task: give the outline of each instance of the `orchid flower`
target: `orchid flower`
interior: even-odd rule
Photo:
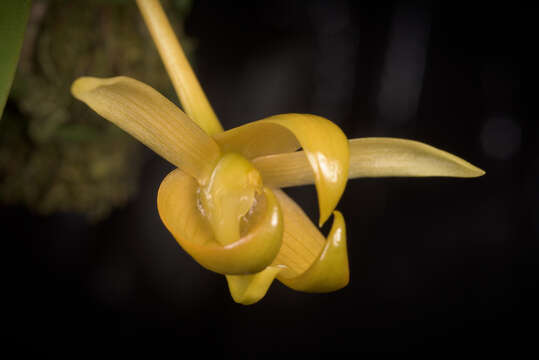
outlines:
[[[399,176],[432,176],[475,177],[484,174],[482,170],[451,154],[415,141],[387,138],[365,138],[348,140],[338,126],[323,117],[305,114],[283,114],[252,122],[227,131],[223,130],[186,58],[158,0],[138,0],[137,3],[170,76],[184,110],[180,109],[148,85],[126,77],[103,79],[82,76],[73,83],[72,93],[96,112],[130,134],[177,167],[161,182],[156,203],[161,219],[182,248],[204,267],[225,276],[233,299],[238,303],[251,304],[262,299],[275,278],[294,290],[309,292],[328,292],[337,290],[347,285],[349,277],[345,222],[341,213],[335,210],[349,178]],[[279,188],[315,184],[319,205],[319,227],[333,214],[333,225],[326,239],[296,203]]]

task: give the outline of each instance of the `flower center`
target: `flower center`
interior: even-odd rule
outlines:
[[[236,153],[225,153],[221,158],[213,171],[208,184],[200,188],[199,197],[202,210],[213,229],[217,241],[222,245],[228,245],[240,239],[240,223],[254,208],[257,202],[255,197],[262,192],[263,186],[261,175],[251,162],[241,155]]]

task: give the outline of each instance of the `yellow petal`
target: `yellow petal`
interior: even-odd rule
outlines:
[[[215,140],[219,145],[223,152],[237,152],[243,155],[249,159],[264,155],[289,152],[297,151],[301,146],[295,135],[285,127],[261,120],[248,123],[213,136]]]
[[[271,266],[283,267],[281,275],[288,278],[292,278],[298,276],[303,273],[312,265],[322,252],[326,241],[324,237],[296,202],[289,197],[282,191],[274,188],[273,193],[277,197],[282,213],[284,224],[283,240],[280,250]]]
[[[82,101],[103,117],[112,122],[136,138],[168,161],[199,180],[203,184],[214,168],[220,156],[220,151],[215,141],[185,115],[181,110],[151,87],[139,81],[125,77],[117,77],[106,79],[101,79],[90,77],[83,77],[78,79],[73,83],[71,91],[76,98]]]
[[[297,151],[295,152],[285,153],[262,156],[256,158],[252,160],[253,165],[258,169],[263,179],[264,184],[271,187],[276,187],[280,188],[310,184],[314,184],[315,177],[306,155],[304,151]]]
[[[336,291],[346,286],[349,281],[349,268],[346,243],[346,231],[344,219],[340,212],[334,210],[334,221],[329,235],[324,248],[317,260],[309,267],[309,269],[299,276],[294,278],[278,277],[279,280],[287,286],[295,290],[307,292],[312,292],[319,293]]]
[[[278,280],[294,290],[310,292],[327,292],[337,290],[347,285],[349,280],[349,272],[346,242],[346,232],[344,220],[340,212],[335,211],[333,226],[326,241],[322,235],[296,203],[280,190],[273,190],[279,201],[283,214],[284,226],[283,242],[279,253],[271,265],[281,269],[277,276]]]
[[[205,131],[211,135],[224,131],[203,91],[190,65],[158,0],[137,0],[137,3],[167,71],[182,105],[186,113]]]
[[[247,275],[226,275],[226,277],[231,295],[235,302],[245,305],[250,305],[256,303],[264,297],[275,277],[281,269],[277,267],[270,266],[258,273]]]
[[[336,206],[345,188],[348,175],[349,154],[348,143],[346,137],[337,125],[328,120],[318,116],[305,114],[284,114],[274,116],[239,127],[214,136],[215,139],[224,151],[237,151],[249,158],[273,154],[291,152],[301,146],[303,149],[313,174],[319,201],[320,217],[319,226],[323,224]]]
[[[284,224],[283,242],[277,256],[271,266],[256,274],[244,275],[226,276],[230,291],[233,298],[236,302],[246,305],[252,304],[260,300],[266,293],[275,277],[292,289],[307,292],[329,292],[337,290],[347,285],[349,280],[349,272],[346,243],[346,231],[343,217],[338,210],[334,212],[334,222],[327,241],[295,202],[280,190],[273,190],[279,202],[283,214]]]
[[[278,252],[282,242],[283,222],[279,204],[270,189],[264,188],[257,205],[243,231],[239,240],[231,244],[223,245],[216,240],[209,222],[201,211],[197,194],[198,184],[192,177],[177,169],[169,174],[163,181],[159,189],[157,203],[160,216],[165,225],[183,249],[205,268],[223,274],[249,274],[261,271],[272,262]]]
[[[372,177],[418,177],[435,176],[458,177],[475,177],[483,175],[484,171],[456,156],[428,145],[411,140],[387,138],[361,138],[349,140],[350,148],[350,159],[349,178]],[[310,184],[314,183],[314,177],[308,161],[305,155],[302,151],[292,153],[278,154],[259,157],[251,161],[260,172],[266,185],[273,187],[284,187]]]

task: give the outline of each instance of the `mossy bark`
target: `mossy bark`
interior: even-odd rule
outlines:
[[[142,161],[140,145],[128,135],[97,115],[71,96],[70,87],[76,77],[87,75],[106,77],[126,75],[148,83],[171,99],[175,99],[172,87],[156,50],[133,1],[76,1],[48,0],[33,3],[18,68],[6,110],[0,126],[0,201],[10,204],[23,204],[40,213],[47,214],[58,211],[81,212],[94,221],[104,217],[115,207],[122,205],[135,193]],[[189,10],[185,1],[163,2],[188,54],[192,48],[188,39],[182,36],[183,20]]]

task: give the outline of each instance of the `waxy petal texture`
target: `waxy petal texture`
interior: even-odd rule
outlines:
[[[327,240],[323,236],[297,204],[282,191],[274,189],[273,191],[278,199],[283,213],[284,225],[283,243],[277,256],[270,266],[256,274],[227,276],[227,280],[231,294],[236,302],[248,305],[259,301],[268,290],[275,277],[287,286],[295,290],[318,293],[335,291],[346,286],[349,281],[349,271],[346,240],[346,231],[344,219],[340,212],[334,211],[334,221]]]
[[[259,121],[255,121],[226,131],[222,133],[214,135],[214,139],[219,145],[223,152],[237,152],[250,159],[260,156],[271,154],[288,153],[298,150],[301,146],[295,135],[285,127],[268,122]]]
[[[277,278],[287,286],[295,290],[307,292],[322,293],[336,291],[346,286],[349,281],[349,270],[346,239],[346,230],[344,218],[340,212],[334,211],[334,221],[323,250],[320,255],[307,271],[297,277],[291,278],[287,278],[283,276]]]
[[[332,213],[344,191],[348,177],[349,159],[349,150],[347,138],[339,127],[327,119],[318,116],[306,114],[281,114],[250,123],[217,135],[215,138],[224,151],[237,151],[249,158],[294,151],[301,145],[305,157],[310,165],[318,195],[320,215],[319,226],[323,224]],[[296,140],[295,142],[290,133]]]
[[[325,292],[337,290],[345,286],[349,280],[348,259],[347,255],[345,222],[340,212],[335,211],[333,225],[326,240],[299,206],[281,190],[273,190],[279,201],[282,210],[285,227],[283,237],[283,244],[272,266],[284,268],[277,276],[280,281],[293,289],[310,292]]]
[[[252,210],[256,203],[256,197],[262,190],[262,180],[259,173],[249,161],[239,154],[235,153],[225,153],[214,170],[207,185],[199,188],[199,199],[206,218],[212,227],[217,241],[223,245],[227,245],[240,240],[240,223],[245,223],[245,216]]]
[[[197,193],[198,185],[194,179],[177,168],[166,176],[159,189],[157,203],[159,213],[164,224],[184,250],[205,268],[221,274],[247,274],[259,272],[271,264],[281,247],[283,230],[283,221],[279,205],[273,193],[265,187],[258,205],[262,208],[254,214],[252,219],[239,240],[231,244],[223,245],[216,240],[211,227],[203,213],[200,207]]]
[[[273,281],[281,269],[273,266],[270,266],[258,273],[247,275],[227,275],[226,277],[231,295],[235,302],[245,305],[250,305],[256,303],[264,297]]]
[[[96,112],[136,138],[162,157],[203,183],[207,180],[220,157],[220,150],[214,140],[192,121],[175,105],[151,87],[139,81],[126,77],[117,77],[106,79],[102,79],[90,77],[83,77],[78,79],[73,83],[71,91],[76,98],[84,102]]]

